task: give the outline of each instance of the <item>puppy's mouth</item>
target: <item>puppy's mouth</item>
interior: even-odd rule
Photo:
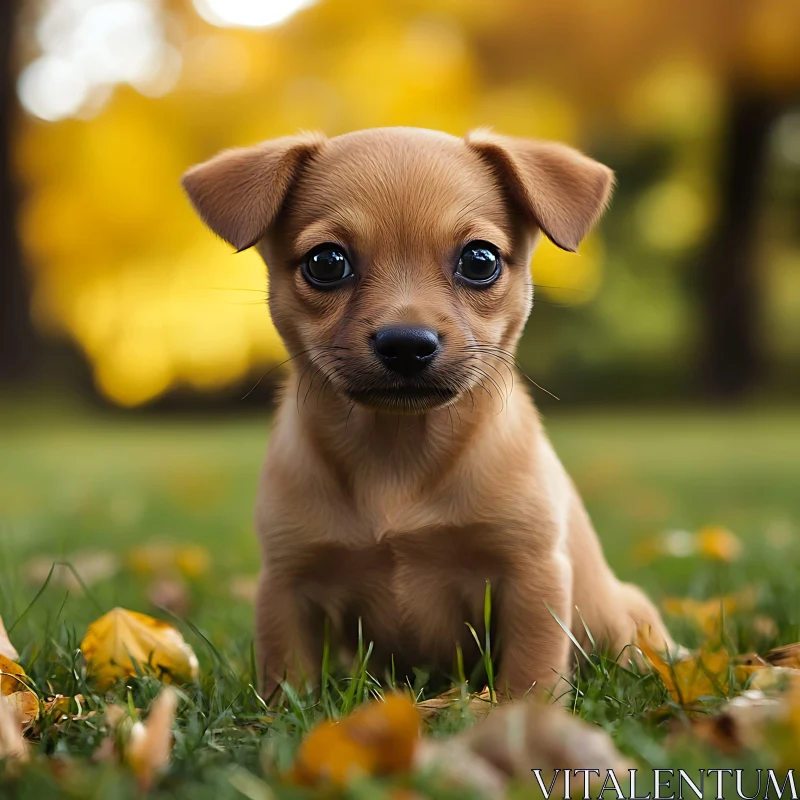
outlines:
[[[344,391],[350,399],[362,405],[379,410],[410,414],[421,413],[448,405],[458,396],[459,392],[455,387],[426,386],[422,385],[393,386],[378,386],[350,387]]]

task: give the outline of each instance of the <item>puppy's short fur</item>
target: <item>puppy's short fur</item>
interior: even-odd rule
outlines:
[[[257,656],[263,690],[269,692],[281,679],[315,675],[319,668],[325,616],[346,639],[356,636],[359,618],[380,659],[452,669],[456,645],[476,656],[467,623],[482,630],[485,583],[490,580],[500,659],[499,689],[518,696],[534,687],[550,689],[571,670],[570,641],[555,617],[570,627],[576,639],[588,646],[586,628],[616,655],[633,642],[638,625],[649,625],[667,648],[671,643],[657,611],[638,588],[615,579],[580,499],[547,439],[533,403],[514,370],[514,351],[532,304],[531,255],[541,233],[566,250],[574,250],[599,217],[611,195],[612,171],[569,147],[475,131],[463,139],[419,128],[371,129],[331,138],[301,134],[223,153],[186,173],[183,186],[207,226],[239,250],[255,245],[269,267],[271,316],[291,356],[292,371],[277,413],[260,486],[255,519],[264,555],[256,611]],[[376,334],[397,326],[433,331],[439,347],[417,375],[400,375],[376,354]],[[456,273],[462,248],[475,240],[493,245],[502,260],[499,278],[487,285],[471,285]],[[330,242],[349,258],[353,273],[330,288],[311,285],[304,263],[309,252]]]

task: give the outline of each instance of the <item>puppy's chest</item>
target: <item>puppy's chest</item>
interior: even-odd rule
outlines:
[[[324,611],[338,627],[344,627],[359,618],[373,639],[390,643],[410,642],[426,651],[435,650],[439,639],[450,644],[466,630],[464,623],[480,620],[487,580],[496,588],[502,581],[503,567],[492,551],[490,532],[483,525],[464,528],[438,528],[404,534],[390,532],[372,545],[361,547],[327,544],[308,547],[295,571],[298,592]]]

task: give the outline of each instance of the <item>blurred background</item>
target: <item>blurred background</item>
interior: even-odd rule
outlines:
[[[503,133],[563,140],[614,168],[619,185],[610,212],[575,256],[544,242],[532,261],[537,300],[518,357],[528,375],[562,400],[534,389],[553,440],[589,507],[613,567],[661,598],[667,593],[702,597],[755,585],[756,609],[777,622],[747,648],[800,638],[800,492],[800,4],[795,0],[490,0],[1,0],[0,15],[0,614],[15,620],[36,599],[32,620],[92,618],[98,607],[169,608],[200,622],[223,643],[234,633],[249,648],[257,548],[250,518],[273,393],[285,355],[265,309],[266,270],[253,251],[235,255],[200,224],[178,186],[181,173],[222,149],[311,128],[334,134],[370,126],[412,124],[458,134],[485,124]],[[68,559],[97,600],[65,601],[77,588],[66,573],[38,600],[54,559]],[[184,570],[171,546],[201,548]],[[143,569],[196,585],[151,584]]]
[[[570,404],[798,398],[800,389],[800,7],[795,0],[705,0],[609,0],[463,2],[441,0],[6,0],[0,9],[2,96],[0,191],[0,271],[0,369],[7,391],[26,385],[124,407],[234,405],[284,353],[264,307],[265,272],[254,252],[234,255],[196,219],[177,183],[184,169],[221,149],[310,128],[332,135],[367,126],[409,125],[439,128],[458,135],[483,124],[509,134],[558,139],[579,147],[616,169],[619,188],[607,219],[575,256],[544,242],[532,263],[538,301],[519,356],[530,376]],[[262,405],[280,373],[273,373],[247,400]]]

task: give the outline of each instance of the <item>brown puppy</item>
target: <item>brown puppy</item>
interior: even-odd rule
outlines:
[[[570,643],[556,616],[587,644],[585,626],[616,655],[633,642],[638,624],[650,625],[666,646],[671,643],[657,611],[636,587],[618,582],[608,566],[583,505],[545,435],[533,404],[514,372],[514,351],[532,304],[531,255],[541,232],[563,249],[574,250],[607,205],[613,181],[611,170],[565,146],[474,132],[463,139],[419,128],[365,130],[333,138],[305,134],[226,152],[186,173],[183,183],[197,211],[211,229],[239,250],[256,245],[269,267],[271,316],[291,355],[293,368],[276,417],[255,514],[264,557],[256,613],[256,646],[262,688],[269,693],[283,677],[315,676],[319,668],[325,616],[344,637],[354,637],[361,619],[365,640],[374,642],[377,655],[416,665],[452,667],[456,645],[474,649],[466,622],[481,630],[486,581],[490,581],[500,652],[499,689],[519,696],[534,686],[550,690],[571,668]]]

